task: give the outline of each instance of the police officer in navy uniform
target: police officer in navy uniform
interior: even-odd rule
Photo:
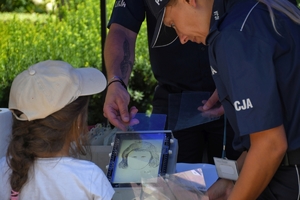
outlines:
[[[300,38],[300,11],[297,7],[286,0],[232,0],[226,1],[188,0],[163,0],[159,3],[166,5],[166,9],[159,7],[158,22],[162,22],[166,25],[174,28],[183,44],[190,40],[208,45],[211,70],[218,91],[219,99],[224,107],[225,113],[236,133],[234,144],[235,149],[245,150],[237,162],[237,167],[240,172],[235,185],[228,179],[219,179],[208,191],[209,199],[248,199],[271,200],[300,200],[300,178],[299,174],[300,158]],[[215,23],[211,29],[209,17],[212,12],[211,7],[222,4],[226,11],[219,21]]]
[[[197,91],[214,93],[215,85],[212,78],[208,57],[207,47],[202,44],[197,44],[190,42],[183,46],[178,39],[172,37],[168,42],[169,46],[160,45],[159,39],[155,44],[155,48],[151,48],[151,44],[156,23],[156,19],[153,14],[149,10],[148,4],[142,0],[117,0],[114,7],[108,26],[110,30],[107,37],[104,51],[108,82],[113,82],[108,86],[104,108],[104,114],[112,124],[123,130],[125,130],[132,114],[138,110],[134,107],[130,108],[128,113],[128,106],[130,99],[129,95],[124,86],[128,84],[134,61],[134,55],[136,38],[142,23],[146,17],[147,21],[148,39],[151,67],[158,84],[154,92],[153,107],[153,113],[162,114],[168,114],[169,98],[170,94],[180,94],[184,92],[197,92]],[[213,156],[222,157],[223,143],[226,140],[226,156],[231,159],[237,159],[241,152],[233,150],[232,143],[234,133],[231,127],[227,121],[225,126],[223,115],[219,120],[177,131],[173,131],[174,137],[178,139],[179,147],[178,157],[177,162],[196,163],[207,162],[213,164]],[[207,146],[207,160],[203,160],[204,146]],[[164,31],[171,31],[173,35],[177,35],[172,28]],[[226,139],[223,141],[224,133],[224,127],[226,127]],[[219,111],[219,115],[223,113],[222,106]],[[153,2],[159,3],[161,0],[153,0]],[[206,105],[210,108],[214,103]],[[200,101],[199,106],[204,105]]]

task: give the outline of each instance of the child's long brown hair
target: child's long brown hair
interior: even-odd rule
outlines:
[[[23,186],[28,179],[28,172],[35,160],[40,155],[59,152],[64,146],[66,142],[72,143],[70,151],[77,154],[86,154],[86,150],[84,146],[87,142],[87,138],[83,136],[88,134],[81,134],[87,132],[87,112],[89,97],[87,96],[82,96],[60,110],[43,119],[41,119],[30,121],[21,121],[14,118],[11,141],[8,147],[7,154],[7,162],[12,171],[10,182],[12,189],[17,192],[20,192]],[[22,114],[18,111],[15,111],[16,114]]]

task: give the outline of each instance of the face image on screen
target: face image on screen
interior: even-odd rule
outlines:
[[[124,140],[121,142],[120,149],[115,164],[115,170],[113,178],[113,183],[141,183],[141,179],[147,177],[157,177],[158,175],[161,158],[162,144],[162,140],[152,139],[135,139],[133,140]]]

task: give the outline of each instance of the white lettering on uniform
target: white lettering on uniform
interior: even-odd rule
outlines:
[[[254,107],[253,106],[251,101],[248,97],[247,99],[243,99],[242,102],[242,103],[239,101],[235,101],[234,104],[235,110],[238,111],[249,109]]]
[[[126,7],[126,2],[125,4],[124,0],[118,0],[117,2],[116,0],[115,7]]]
[[[219,20],[220,16],[219,18],[219,14],[218,11],[215,11],[213,12],[215,20]]]
[[[211,66],[210,66],[212,74],[212,75],[217,74],[217,71]]]
[[[163,0],[156,0],[154,1],[158,4],[156,5],[160,5],[160,2]]]

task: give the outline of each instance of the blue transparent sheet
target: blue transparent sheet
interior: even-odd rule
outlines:
[[[135,116],[135,118],[139,120],[139,123],[130,127],[135,131],[148,130],[163,130],[165,129],[166,119],[167,116],[164,114],[154,114],[148,115],[144,113],[137,113]]]
[[[168,129],[171,130],[176,131],[188,128],[195,126],[213,121],[220,118],[215,116],[214,117],[206,115],[202,112],[198,110],[198,107],[203,105],[202,101],[209,99],[211,93],[207,92],[183,92],[185,93],[173,94],[169,94],[169,107]]]

